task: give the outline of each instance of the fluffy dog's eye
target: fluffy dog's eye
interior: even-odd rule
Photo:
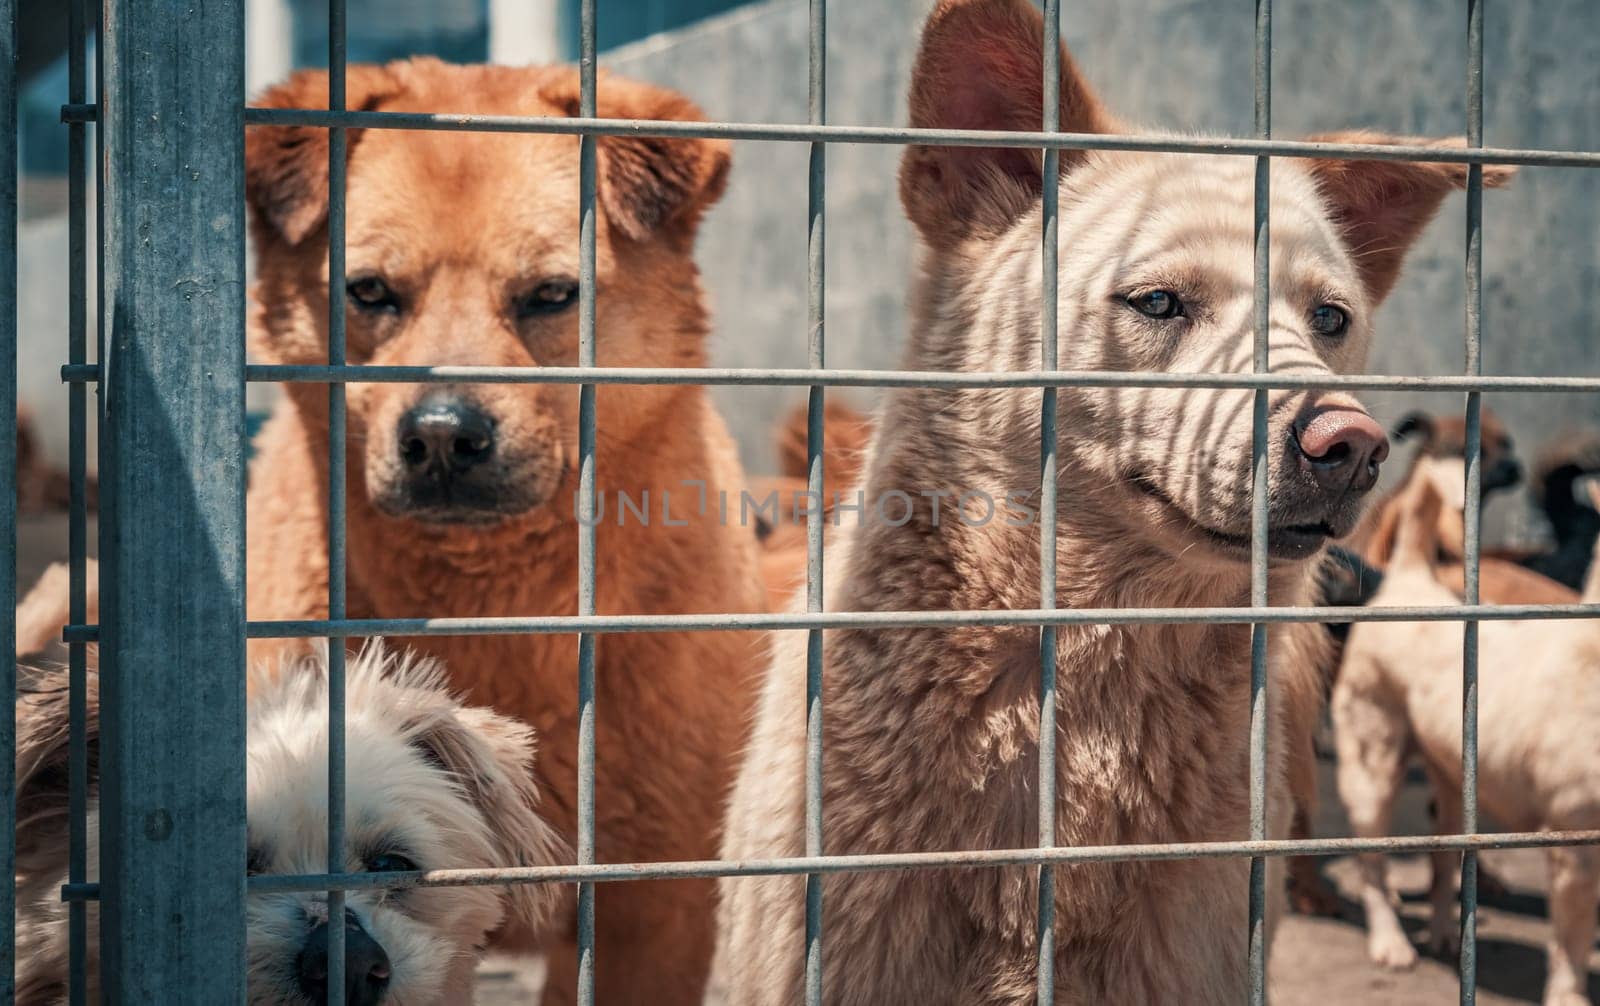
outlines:
[[[1344,310],[1333,305],[1325,304],[1317,307],[1311,312],[1310,323],[1313,331],[1324,337],[1335,338],[1344,334],[1349,325],[1349,316]]]
[[[1174,292],[1166,290],[1152,290],[1127,297],[1127,304],[1147,317],[1163,320],[1185,316],[1184,305]]]
[[[384,853],[371,856],[367,858],[364,865],[368,872],[413,872],[419,869],[415,863],[405,856],[397,853]]]
[[[348,296],[356,305],[364,310],[398,310],[399,300],[382,279],[374,276],[351,279],[347,284],[346,291]]]
[[[567,279],[545,281],[517,300],[516,309],[518,316],[522,318],[559,313],[578,302],[578,282]]]
[[[270,865],[269,857],[265,849],[253,846],[247,851],[247,876],[254,876],[261,875],[268,872]]]

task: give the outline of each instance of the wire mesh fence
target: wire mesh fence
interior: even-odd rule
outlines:
[[[1600,618],[1598,606],[1479,604],[1481,398],[1485,391],[1600,391],[1600,377],[1485,376],[1482,372],[1482,164],[1600,167],[1600,152],[1483,147],[1483,0],[1465,2],[1467,144],[1464,148],[1295,142],[1271,138],[1272,2],[1255,0],[1255,135],[1220,139],[1060,133],[1059,0],[1046,0],[1043,129],[1039,133],[835,126],[826,124],[826,0],[810,0],[808,120],[804,125],[597,119],[596,0],[581,3],[579,115],[555,119],[347,109],[344,2],[330,1],[328,108],[247,108],[243,91],[243,15],[235,4],[200,10],[149,0],[111,0],[98,21],[75,0],[69,27],[72,92],[63,112],[70,154],[70,308],[64,377],[70,398],[71,715],[69,903],[72,1002],[85,1000],[86,904],[99,901],[102,986],[113,1001],[173,997],[174,990],[244,989],[244,901],[250,894],[325,891],[335,919],[347,892],[377,887],[550,883],[577,884],[578,1002],[595,1002],[595,884],[655,878],[805,875],[805,1000],[821,1003],[827,977],[822,877],[847,870],[1038,867],[1038,999],[1054,1001],[1054,866],[1101,861],[1231,857],[1249,859],[1249,973],[1252,1003],[1266,1001],[1266,859],[1373,851],[1461,850],[1461,1001],[1475,997],[1478,851],[1597,843],[1600,832],[1477,834],[1477,645],[1480,620]],[[1040,388],[1040,606],[1036,610],[824,612],[822,520],[808,522],[804,611],[786,614],[626,615],[596,613],[596,388],[616,384],[782,385],[808,388],[807,489],[823,498],[823,403],[828,387]],[[344,644],[363,636],[575,633],[579,639],[576,863],[560,866],[377,875],[345,872]],[[345,330],[346,152],[355,128],[578,135],[580,143],[577,367],[398,367],[349,364]],[[351,619],[346,591],[346,385],[360,382],[565,384],[579,387],[577,612],[576,616]],[[973,373],[831,370],[825,366],[826,147],[843,143],[1003,146],[1043,151],[1041,357],[1036,371]],[[596,361],[596,142],[611,135],[808,143],[807,325],[808,369],[604,368]],[[823,635],[826,629],[1022,625],[1039,628],[1038,848],[836,856],[823,847]],[[805,856],[754,862],[601,863],[596,858],[595,727],[595,652],[600,636],[614,632],[806,630]],[[1159,374],[1058,370],[1056,317],[1059,154],[1084,149],[1223,154],[1255,159],[1253,360],[1249,374]],[[1269,606],[1267,592],[1267,392],[1280,388],[1457,391],[1466,394],[1465,595],[1463,605],[1365,609]],[[1242,608],[1056,609],[1057,390],[1066,387],[1236,388],[1254,390],[1250,604]],[[1063,625],[1226,623],[1252,625],[1248,841],[1081,848],[1055,844],[1056,631]],[[1270,840],[1266,830],[1268,626],[1287,622],[1456,621],[1463,623],[1463,834],[1423,838]],[[1268,352],[1270,159],[1307,156],[1468,164],[1463,372],[1457,375],[1308,377],[1272,372]],[[243,388],[248,381],[327,384],[329,432],[327,619],[245,622],[243,592]],[[329,131],[327,365],[247,365],[244,358],[243,131],[287,124]],[[244,640],[324,636],[329,642],[328,872],[244,878]],[[85,449],[89,386],[98,387],[102,429],[101,624],[86,625]],[[90,642],[101,645],[104,689],[99,881],[88,882],[85,654]],[[15,304],[16,151],[10,149],[1,187],[0,303]],[[0,414],[15,417],[15,310],[0,318]],[[0,451],[8,489],[0,503],[0,546],[15,542],[15,435],[7,428]],[[104,262],[95,362],[89,362],[87,275],[90,247]],[[343,927],[330,926],[328,989],[343,989]],[[86,210],[87,172],[99,164],[103,215],[91,225]],[[85,91],[93,27],[102,36],[95,103]],[[14,917],[11,884],[1,905],[11,977]],[[15,29],[0,39],[0,67],[14,75]],[[14,608],[14,570],[0,564],[7,610]],[[194,176],[172,185],[172,150]],[[186,808],[179,842],[165,807]],[[14,25],[16,0],[2,0],[0,24]],[[8,660],[3,697],[15,699],[14,660]],[[219,297],[190,297],[196,283],[229,292]],[[171,331],[207,332],[204,341],[162,338]],[[14,809],[13,770],[4,770],[6,806]],[[15,145],[14,104],[0,132]],[[169,485],[196,487],[174,507]],[[0,749],[15,756],[9,720]]]

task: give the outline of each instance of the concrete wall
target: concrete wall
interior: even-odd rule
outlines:
[[[1465,19],[1461,4],[1417,1],[1349,3],[1285,0],[1275,5],[1274,129],[1282,138],[1348,125],[1431,136],[1464,132]],[[1600,171],[1525,168],[1512,190],[1485,195],[1484,370],[1509,374],[1600,374]],[[1154,129],[1247,135],[1252,126],[1252,8],[1181,0],[1070,0],[1063,4],[1063,38],[1117,114]],[[718,308],[714,358],[718,365],[805,366],[806,150],[801,144],[740,143],[729,193],[704,228],[700,258]],[[1485,142],[1510,147],[1600,148],[1600,26],[1592,0],[1491,4],[1486,11]],[[829,148],[827,363],[841,367],[887,367],[899,364],[912,245],[894,190],[897,148],[841,145]],[[604,67],[684,89],[715,118],[763,122],[804,122],[807,55],[804,0],[776,0],[605,55]],[[1454,196],[1412,254],[1406,276],[1383,310],[1372,371],[1405,374],[1459,372],[1462,365],[1463,196]],[[829,5],[829,120],[843,124],[904,124],[903,98],[919,26],[932,0],[853,0]],[[1496,395],[1487,404],[1508,420],[1525,453],[1568,424],[1600,422],[1600,395]],[[770,464],[770,428],[778,414],[804,398],[797,390],[720,389],[718,393],[754,468]],[[1461,395],[1370,396],[1369,403],[1387,418],[1411,408],[1460,409]],[[1527,533],[1512,502],[1491,505],[1489,532]]]
[[[1427,0],[1349,3],[1281,0],[1275,6],[1274,124],[1279,136],[1353,125],[1434,136],[1463,131],[1464,16],[1458,3]],[[1486,195],[1484,367],[1491,374],[1600,374],[1600,171],[1525,168],[1512,190]],[[1184,0],[1067,0],[1062,34],[1092,81],[1119,115],[1155,128],[1242,134],[1251,129],[1251,7]],[[805,366],[806,148],[800,144],[740,143],[729,193],[707,222],[699,253],[717,309],[713,359],[720,366]],[[839,144],[828,155],[828,364],[840,367],[890,367],[899,364],[912,244],[894,192],[898,148]],[[1490,4],[1486,16],[1486,141],[1494,145],[1600,149],[1600,27],[1592,0]],[[778,0],[749,7],[603,55],[604,67],[677,87],[693,95],[713,117],[758,122],[804,122],[807,53],[805,0]],[[1405,280],[1383,310],[1373,371],[1416,374],[1455,372],[1461,367],[1463,199],[1454,196],[1411,257]],[[850,0],[829,5],[829,119],[846,124],[903,124],[903,98],[919,26],[933,0]],[[31,220],[22,231],[22,397],[45,414],[44,431],[54,451],[65,455],[65,394],[54,374],[64,353],[65,259],[64,220]],[[1571,424],[1600,422],[1600,396],[1498,395],[1488,402],[1507,419],[1527,455],[1548,436]],[[771,425],[804,395],[795,389],[718,389],[752,469],[771,467]],[[1373,407],[1389,418],[1411,407],[1458,409],[1461,396],[1368,396]],[[1528,532],[1514,506],[1491,506],[1490,532]],[[838,392],[869,405],[870,392]]]

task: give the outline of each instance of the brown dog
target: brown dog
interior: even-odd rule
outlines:
[[[574,137],[368,130],[350,132],[348,199],[348,345],[353,364],[568,366],[577,363],[578,141]],[[569,386],[352,384],[349,389],[349,612],[352,617],[574,615],[577,611],[577,389]],[[721,805],[744,722],[758,640],[747,633],[604,634],[597,641],[597,860],[604,862],[705,859],[715,854]],[[601,495],[595,606],[600,614],[742,612],[763,608],[754,533],[696,504],[698,489],[737,493],[743,478],[726,427],[700,387],[600,387],[596,483]],[[601,365],[702,365],[708,320],[692,252],[697,223],[723,189],[730,153],[721,142],[613,137],[598,141],[597,355]],[[254,128],[247,137],[247,190],[259,267],[250,339],[257,358],[272,363],[316,363],[327,359],[327,135],[320,128]],[[249,496],[249,616],[255,619],[322,617],[326,610],[327,391],[321,385],[292,384],[263,433]],[[537,774],[548,817],[569,843],[575,839],[578,640],[569,634],[397,640],[443,660],[466,700],[530,722],[542,738]],[[714,885],[709,879],[601,884],[596,909],[598,999],[611,1002],[697,1003],[712,950]],[[579,79],[573,68],[462,67],[421,60],[349,69],[350,108],[546,116],[577,114]],[[599,85],[600,116],[696,120],[697,108],[671,91],[607,77]],[[512,947],[550,953],[546,1001],[568,1001],[575,990],[572,914],[551,932],[503,934]],[[264,95],[268,107],[319,107],[327,103],[326,75],[307,71]],[[619,513],[618,493],[648,500],[648,519]]]
[[[822,848],[837,855],[1030,847],[1038,844],[1039,631],[1025,627],[832,631],[826,636]],[[1244,604],[1250,597],[1251,393],[1234,390],[1064,388],[1059,392],[1059,558],[1053,576],[1063,608]],[[1061,154],[1059,348],[1062,369],[1180,372],[1250,370],[1252,337],[1252,172],[1247,158],[1069,151]],[[1226,625],[1098,625],[1058,629],[1057,846],[1240,839],[1248,836],[1249,627]],[[849,525],[829,557],[827,610],[1030,609],[1040,602],[1038,521],[940,519],[931,490],[983,492],[995,500],[1038,488],[1040,391],[899,389],[889,393],[864,466],[867,506],[895,491],[913,501],[909,518]],[[985,372],[1039,366],[1042,171],[1036,151],[909,146],[901,164],[901,198],[924,243],[907,356],[908,368]],[[983,868],[827,874],[823,883],[823,998],[834,1004],[1015,1004],[1035,1001],[1037,870]],[[1372,337],[1372,314],[1395,282],[1404,251],[1467,169],[1454,165],[1342,161],[1276,161],[1271,177],[1273,367],[1313,376],[1361,369]],[[1056,1001],[1066,1003],[1237,1003],[1247,995],[1247,862],[1213,860],[1079,864],[1055,871]],[[1383,430],[1347,395],[1281,390],[1269,395],[1271,599],[1304,603],[1321,545],[1352,530],[1386,448]],[[1041,120],[1042,19],[1027,0],[944,0],[927,23],[913,73],[909,116],[914,127],[1038,130]],[[729,814],[724,857],[743,860],[796,855],[804,849],[804,634],[780,637]],[[719,965],[739,1006],[798,1002],[805,954],[799,877],[725,880]],[[1267,803],[1271,835],[1283,835],[1289,807],[1284,757],[1291,737],[1308,736],[1318,691],[1296,672],[1328,634],[1313,626],[1274,634]],[[1060,122],[1067,132],[1120,131],[1063,53]]]

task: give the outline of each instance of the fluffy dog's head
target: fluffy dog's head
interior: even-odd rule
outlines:
[[[1059,357],[1061,369],[1247,373],[1254,363],[1254,163],[1250,158],[1159,153],[1062,151],[1059,214]],[[1270,170],[1270,371],[1312,376],[1357,371],[1365,366],[1377,307],[1393,286],[1404,254],[1447,194],[1466,180],[1465,165],[1331,159],[1276,160]],[[1059,425],[1063,462],[1092,477],[1105,502],[1098,511],[1129,535],[1220,569],[1239,569],[1250,551],[1253,393],[1245,389],[1063,389]],[[1037,150],[912,146],[901,163],[901,197],[927,248],[920,310],[935,359],[941,330],[983,331],[1002,367],[1020,370],[1038,367],[1042,166]],[[1306,559],[1328,539],[1349,534],[1388,448],[1382,428],[1346,393],[1274,390],[1267,395],[1270,552],[1278,560]],[[915,127],[1034,131],[1042,128],[1042,22],[1026,0],[945,0],[928,21],[911,87],[910,118]],[[1062,51],[1060,129],[1085,133],[1124,133]],[[1426,142],[1354,131],[1318,140],[1383,144]],[[1485,167],[1485,184],[1506,182],[1510,170]],[[973,361],[951,353],[950,368],[972,369]],[[1064,505],[1080,506],[1080,485]]]
[[[570,366],[578,363],[579,141],[575,136],[367,130],[348,132],[347,333],[350,363],[404,366]],[[352,466],[352,503],[442,535],[455,527],[522,520],[537,526],[571,512],[570,492],[559,491],[576,464],[578,392],[573,386],[353,384],[348,393],[351,442],[361,454]],[[597,359],[606,366],[691,366],[701,363],[707,322],[691,250],[699,219],[722,193],[729,164],[728,145],[711,140],[610,137],[597,140]],[[327,252],[328,138],[324,128],[252,127],[246,144],[246,188],[259,264],[252,349],[266,362],[307,364],[327,361]],[[559,117],[578,114],[577,69],[458,66],[418,58],[390,65],[349,67],[347,104],[352,109]],[[640,431],[666,423],[682,389],[635,387],[600,392],[606,435],[624,453]],[[700,111],[676,92],[604,76],[598,88],[598,115],[610,118],[695,120]],[[267,92],[258,103],[270,107],[327,107],[327,76],[310,70]],[[320,388],[292,389],[309,421],[327,414]]]
[[[445,689],[442,669],[434,662],[390,655],[375,642],[350,661],[347,673],[346,845],[343,871],[356,872],[547,865],[563,860],[563,845],[537,813],[532,778],[533,738],[529,728],[485,709],[463,706]],[[340,1000],[351,1003],[430,1004],[470,1000],[474,968],[491,932],[508,920],[536,927],[546,920],[557,894],[547,885],[414,887],[348,892],[345,913],[346,989]],[[319,874],[327,868],[327,678],[325,649],[269,676],[261,673],[251,699],[248,731],[248,871],[252,874]],[[29,671],[18,703],[18,990],[31,1002],[64,996],[67,971],[66,913],[57,893],[66,876],[67,696],[65,673]],[[326,894],[253,894],[247,901],[248,992],[251,1003],[322,1003],[326,1000],[328,915]],[[98,745],[97,674],[89,676],[90,870],[94,872]],[[97,982],[97,940],[91,935],[88,973]]]
[[[560,860],[561,842],[537,813],[532,771],[533,737],[528,727],[486,709],[463,706],[446,690],[442,668],[431,660],[390,656],[375,642],[352,661],[347,674],[346,842],[343,869],[354,873],[549,865]],[[423,887],[348,892],[345,913],[347,1002],[406,1003],[459,1001],[470,992],[472,971],[490,933],[506,920],[508,906],[520,923],[537,928],[553,908],[554,889],[540,884],[505,887]],[[325,654],[317,654],[258,681],[250,702],[248,754],[249,869],[252,874],[318,873],[327,864],[327,684]],[[251,998],[271,1002],[322,1002],[326,984],[328,909],[324,893],[253,895],[247,906]]]

